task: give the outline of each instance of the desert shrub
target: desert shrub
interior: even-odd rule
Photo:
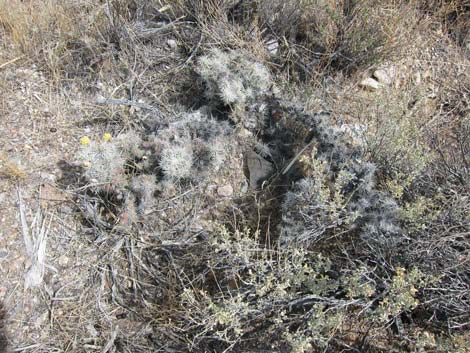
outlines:
[[[87,181],[107,186],[93,189],[90,185],[78,188],[86,217],[101,228],[113,229],[114,223],[131,224],[103,261],[109,261],[110,301],[147,327],[139,333],[149,347],[163,351],[286,351],[299,352],[376,351],[425,349],[434,344],[426,326],[439,320],[452,330],[465,329],[468,321],[468,247],[465,236],[468,225],[468,197],[454,195],[466,185],[466,154],[430,153],[426,138],[425,92],[419,89],[382,90],[359,97],[349,91],[335,101],[334,110],[343,109],[362,120],[361,139],[347,139],[344,132],[334,127],[329,113],[310,114],[278,99],[269,70],[247,53],[245,21],[255,24],[257,16],[239,20],[234,12],[237,6],[262,15],[258,30],[268,23],[283,42],[278,60],[291,60],[309,75],[314,67],[327,75],[339,69],[347,74],[380,60],[401,36],[392,26],[406,6],[390,7],[390,3],[326,1],[277,2],[181,1],[158,8],[149,4],[145,15],[152,27],[156,19],[175,20],[163,29],[181,26],[180,36],[189,41],[188,55],[172,73],[194,69],[205,86],[206,96],[195,96],[196,106],[209,105],[192,112],[180,107],[180,114],[162,114],[157,108],[133,121],[140,129],[107,142],[84,145],[80,156]],[[126,62],[117,81],[129,85],[129,75],[142,72],[129,93],[149,91],[155,101],[159,100],[145,76],[159,65],[150,62],[162,52],[149,50],[153,39],[141,33],[160,33],[137,21],[141,2],[121,2],[116,11],[136,21],[131,27],[140,45],[156,56],[144,59],[143,53]],[[268,161],[272,173],[260,189],[246,191],[242,198],[219,197],[218,186],[228,184],[229,189],[240,180],[231,180],[230,169],[236,169],[243,179],[243,146]],[[120,331],[115,345],[137,347],[137,338],[122,339]],[[354,107],[343,103],[348,95],[366,107],[355,115]],[[427,188],[430,179],[444,180],[451,170],[447,186]],[[258,217],[255,232],[243,227],[246,218],[253,217]],[[465,125],[454,125],[464,127],[457,140],[466,152]],[[407,19],[405,33],[416,22],[412,11]],[[103,249],[116,238],[99,236]],[[181,3],[197,11],[179,14]],[[262,17],[269,12],[268,5],[273,5],[275,15]],[[119,59],[125,58],[126,48],[120,48]],[[236,122],[251,131],[231,127]],[[438,164],[437,173],[425,175]],[[450,348],[459,346],[446,341]],[[115,93],[113,84],[108,93]]]
[[[468,45],[469,41],[469,33],[467,24],[470,18],[470,16],[466,2],[462,0],[439,1],[433,0],[420,1],[419,9],[424,12],[431,15],[442,23],[444,31],[445,31],[458,43],[463,46]]]
[[[414,8],[407,3],[393,4],[387,1],[376,2],[367,0],[363,1],[349,1],[309,0],[307,1],[261,1],[259,7],[259,16],[268,24],[268,28],[274,31],[277,38],[284,38],[285,44],[281,46],[280,60],[294,75],[304,79],[319,76],[337,71],[343,71],[347,73],[378,63],[385,57],[390,58],[402,55],[404,47],[405,39],[411,36],[418,18],[412,15]]]
[[[364,148],[359,145],[352,145],[340,130],[334,127],[325,116],[320,115],[316,116],[292,111],[305,125],[310,127],[314,148],[302,158],[304,178],[294,184],[286,194],[283,206],[283,224],[281,228],[281,241],[297,241],[310,243],[339,234],[359,232],[362,239],[379,252],[385,251],[391,248],[400,232],[396,218],[397,206],[391,197],[376,188],[374,179],[375,165],[366,161]]]
[[[54,0],[40,1],[30,1],[26,2],[14,0],[1,0],[0,5],[0,27],[8,34],[16,48],[21,52],[33,58],[55,79],[71,78],[79,76],[83,77],[91,73],[104,53],[103,48],[107,48],[107,42],[100,36],[108,32],[109,24],[102,7],[98,7],[85,1],[58,1]],[[72,19],[70,13],[80,13],[85,14]]]
[[[397,267],[391,274],[390,278],[378,280],[374,271],[363,266],[353,266],[338,276],[333,263],[320,254],[303,248],[289,246],[277,249],[267,248],[259,245],[257,234],[252,234],[248,230],[231,232],[217,225],[209,236],[210,249],[214,256],[210,256],[208,265],[217,282],[216,290],[197,288],[186,288],[182,296],[182,309],[186,318],[181,323],[193,323],[185,330],[196,330],[194,342],[202,347],[210,341],[222,344],[219,349],[254,349],[257,343],[250,343],[250,338],[263,339],[267,347],[297,352],[319,349],[332,352],[346,342],[354,347],[358,342],[348,341],[347,331],[352,319],[355,323],[357,331],[367,321],[361,340],[366,340],[367,335],[383,335],[389,322],[404,312],[409,312],[419,304],[416,298],[417,291],[432,280],[416,269],[407,270]]]

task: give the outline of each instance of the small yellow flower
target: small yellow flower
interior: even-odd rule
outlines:
[[[104,133],[103,136],[103,140],[107,142],[108,142],[112,139],[112,135],[109,133]]]
[[[83,167],[88,169],[89,168],[91,167],[91,163],[90,161],[87,161],[83,162]]]
[[[90,139],[86,136],[84,136],[80,138],[80,144],[82,145],[86,145],[90,144]]]

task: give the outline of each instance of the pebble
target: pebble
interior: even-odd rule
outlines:
[[[219,187],[217,190],[218,195],[224,197],[231,197],[233,194],[233,187],[230,185],[226,185]]]
[[[372,78],[366,78],[360,82],[360,86],[365,89],[373,91],[376,90],[382,86],[378,81]]]
[[[396,75],[396,69],[393,67],[389,67],[387,68],[383,68],[375,70],[373,74],[374,78],[381,84],[385,85],[389,85],[393,83],[394,78]]]
[[[167,46],[171,49],[176,49],[178,45],[176,40],[172,39],[168,39],[166,42]]]
[[[45,181],[54,182],[57,180],[57,179],[56,175],[49,173],[44,172],[40,172],[40,178]]]
[[[60,266],[67,266],[69,261],[69,258],[67,256],[63,255],[58,258],[58,261],[57,261]]]
[[[279,49],[279,45],[278,41],[274,38],[267,40],[266,43],[266,48],[270,55],[275,55],[277,54]]]

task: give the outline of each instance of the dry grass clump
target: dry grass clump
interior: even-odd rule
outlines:
[[[0,153],[0,176],[15,179],[20,179],[18,180],[25,179],[26,177],[26,172],[20,167],[15,163],[9,159],[4,155]]]
[[[350,73],[376,64],[385,58],[390,59],[403,56],[418,23],[419,16],[412,5],[405,2],[373,1],[342,1],[316,0],[314,1],[261,1],[259,6],[261,19],[274,34],[281,45],[280,63],[290,71],[292,75],[305,79],[324,76],[339,71]]]
[[[421,10],[431,14],[442,23],[444,31],[450,34],[450,37],[467,50],[470,39],[470,34],[468,26],[468,22],[470,19],[470,10],[467,2],[463,0],[450,0],[444,1],[428,0],[420,3],[419,7]]]
[[[104,48],[108,47],[108,30],[103,6],[93,5],[86,1],[57,1],[53,0],[39,1],[1,0],[0,5],[0,27],[20,52],[24,53],[36,59],[49,72],[53,75],[54,79],[72,78],[78,75],[83,77],[93,71],[99,61]]]

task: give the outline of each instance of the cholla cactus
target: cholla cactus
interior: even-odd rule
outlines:
[[[363,151],[359,145],[352,146],[343,139],[342,132],[331,125],[325,116],[307,114],[298,111],[294,108],[289,108],[290,116],[294,116],[305,125],[316,143],[316,147],[311,154],[303,159],[305,173],[305,178],[295,183],[286,196],[283,206],[283,224],[281,228],[281,242],[305,242],[309,243],[321,240],[330,235],[351,231],[358,232],[359,236],[372,247],[386,249],[390,247],[400,230],[396,223],[397,206],[393,200],[385,194],[375,190],[374,175],[376,166],[362,160]]]
[[[234,51],[224,52],[218,49],[214,49],[208,54],[199,59],[197,71],[205,81],[207,86],[206,95],[211,99],[220,100],[227,105],[237,105],[242,106],[248,103],[252,103],[267,94],[272,86],[272,82],[269,71],[260,63],[253,62],[247,59],[241,51]]]
[[[190,178],[193,164],[193,152],[191,144],[186,141],[183,141],[183,145],[170,145],[164,148],[162,152],[161,158],[160,165],[166,177],[177,180],[181,179],[185,179]]]
[[[311,243],[320,240],[327,234],[331,234],[332,231],[348,227],[360,217],[360,212],[351,212],[348,207],[350,195],[344,192],[345,186],[350,183],[355,176],[342,169],[336,180],[332,181],[329,174],[329,167],[328,163],[315,158],[317,150],[313,150],[311,158],[303,160],[309,173],[307,177],[298,181],[286,195],[283,207],[283,225],[281,229],[281,241],[286,242],[292,241]]]
[[[260,127],[261,123],[260,118],[255,116],[263,112],[265,107],[262,102],[271,91],[273,87],[273,82],[270,74],[266,67],[259,63],[250,61],[244,53],[240,51],[231,51],[225,52],[218,49],[214,49],[208,54],[200,58],[197,67],[197,71],[205,82],[206,86],[206,96],[216,105],[223,104],[231,107],[234,113],[231,117],[238,122],[239,120],[248,128]],[[246,110],[251,110],[250,114],[242,114]]]
[[[231,130],[227,122],[220,122],[213,119],[199,111],[182,115],[178,121],[169,124],[167,128],[158,131],[154,139],[156,145],[160,146],[161,152],[159,159],[159,165],[166,178],[174,180],[188,179],[199,180],[217,172],[222,165],[226,157],[228,141],[228,135]]]
[[[78,154],[79,159],[82,161],[85,168],[85,175],[89,181],[95,184],[104,184],[108,183],[123,186],[126,184],[126,178],[124,172],[124,168],[126,160],[122,151],[117,144],[110,141],[108,142],[104,141],[100,142],[86,140],[82,138],[81,141],[82,146]]]

